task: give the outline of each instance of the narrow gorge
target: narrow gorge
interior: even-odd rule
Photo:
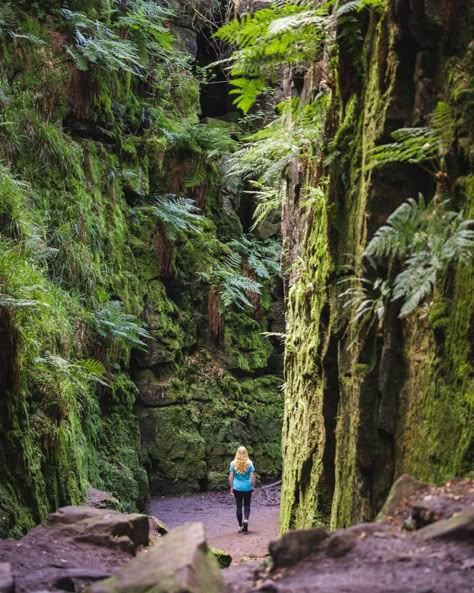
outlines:
[[[19,539],[61,507],[83,504],[100,491],[108,508],[129,514],[159,509],[155,497],[199,495],[217,502],[228,487],[228,468],[238,446],[245,445],[255,463],[259,485],[281,483],[280,533],[313,528],[338,530],[389,516],[386,503],[394,483],[404,475],[454,494],[470,497],[474,472],[474,0],[6,0],[0,4],[0,539]],[[278,546],[271,555],[278,566]]]

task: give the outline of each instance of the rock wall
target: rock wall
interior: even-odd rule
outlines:
[[[472,2],[411,2],[400,0],[380,3],[376,10],[360,12],[356,19],[360,37],[341,36],[336,55],[331,56],[334,78],[326,124],[326,154],[313,170],[301,162],[289,173],[289,196],[284,209],[284,255],[288,262],[304,262],[288,280],[288,333],[285,362],[287,378],[283,435],[284,467],[281,529],[327,524],[337,527],[372,519],[382,505],[393,480],[403,472],[434,482],[473,472],[473,392],[474,364],[472,346],[474,276],[471,265],[455,266],[437,288],[430,306],[401,321],[397,302],[389,305],[382,328],[358,335],[340,298],[349,270],[358,275],[361,255],[367,241],[397,206],[420,192],[430,199],[437,189],[433,178],[416,165],[394,164],[375,169],[370,164],[372,148],[389,140],[391,132],[399,128],[426,125],[439,99],[445,101],[456,116],[455,142],[447,158],[450,195],[455,206],[473,218],[472,170],[472,41],[474,11]],[[318,185],[324,177],[325,196],[309,209],[299,204],[301,184]],[[316,65],[307,72],[303,94],[312,99],[321,86],[321,68]]]
[[[229,240],[243,235],[237,207],[224,209],[223,174],[219,164],[235,143],[235,129],[217,122],[199,123],[199,84],[191,68],[199,21],[195,14],[156,17],[157,3],[140,1],[133,4],[79,0],[67,3],[69,12],[60,12],[63,2],[3,3],[0,7],[0,467],[0,536],[17,536],[60,505],[83,501],[88,485],[112,491],[128,511],[142,505],[150,492],[146,467],[166,483],[186,479],[190,488],[213,486],[221,480],[234,447],[245,440],[265,476],[279,473],[280,359],[277,348],[261,333],[280,324],[278,278],[267,284],[253,308],[208,309],[213,292],[209,279],[210,267],[230,254]],[[151,208],[153,195],[176,194],[191,198],[201,208],[203,233],[179,233],[170,240]],[[211,318],[219,322],[219,332],[210,333]],[[213,5],[207,1],[200,4],[202,14]],[[155,16],[143,19],[142,9]],[[149,337],[140,330],[145,323]]]

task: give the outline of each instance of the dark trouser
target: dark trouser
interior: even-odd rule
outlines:
[[[242,504],[244,507],[244,517],[247,522],[250,515],[250,505],[251,501],[252,491],[242,491],[234,490],[234,495],[236,506],[236,513],[239,526],[242,526]]]

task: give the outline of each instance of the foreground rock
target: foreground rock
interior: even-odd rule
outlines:
[[[140,514],[126,514],[116,511],[99,509],[86,506],[70,506],[62,508],[48,516],[47,524],[62,534],[73,538],[77,541],[87,542],[107,547],[118,547],[134,554],[139,547],[148,545],[150,529],[148,517]]]
[[[95,584],[89,588],[88,593],[223,593],[223,584],[216,560],[210,551],[207,545],[203,526],[198,523],[189,523],[174,530],[152,547],[142,552],[132,561],[116,572],[111,578]]]
[[[472,593],[474,578],[474,480],[454,480],[442,487],[432,487],[405,476],[394,488],[384,509],[384,522],[366,523],[331,533],[320,529],[290,531],[277,541],[270,544],[271,564],[231,568],[224,572],[229,593]],[[421,508],[425,509],[423,522],[428,520],[432,523],[419,529],[414,519]]]
[[[138,549],[148,545],[150,535],[156,536],[156,529],[150,530],[149,518],[145,515],[125,514],[105,509],[85,507],[64,507],[49,516],[46,525],[35,528],[19,541],[0,541],[0,593],[28,593],[34,591],[80,591],[86,586],[96,581],[105,579],[120,567],[130,561]]]

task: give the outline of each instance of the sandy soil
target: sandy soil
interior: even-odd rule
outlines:
[[[173,528],[184,523],[194,521],[202,522],[205,527],[209,543],[213,547],[224,550],[232,556],[234,565],[246,560],[265,557],[268,553],[268,543],[278,536],[279,501],[279,492],[257,489],[253,497],[249,525],[249,533],[243,534],[238,532],[238,525],[235,513],[234,501],[228,492],[210,493],[182,497],[156,497],[152,499],[148,507],[147,512],[156,516],[166,524],[168,528]]]

